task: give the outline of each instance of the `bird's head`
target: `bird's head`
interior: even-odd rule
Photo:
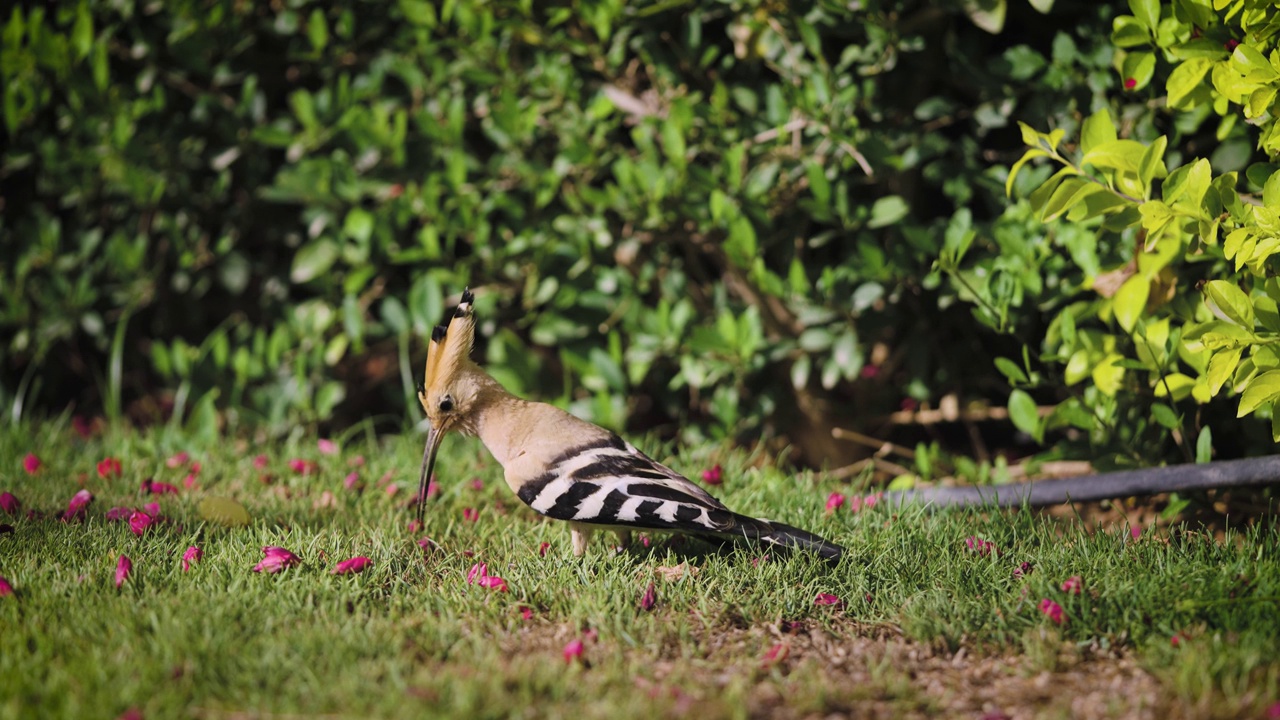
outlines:
[[[482,389],[481,372],[468,360],[474,337],[473,296],[469,290],[464,290],[459,304],[447,326],[436,326],[432,333],[426,361],[424,383],[419,387],[418,398],[430,424],[424,455],[419,487],[417,519],[422,520],[429,480],[441,440],[449,431],[470,429],[474,408]]]

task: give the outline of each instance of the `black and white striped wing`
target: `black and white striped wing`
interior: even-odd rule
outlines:
[[[717,533],[733,533],[737,524],[737,517],[715,498],[687,479],[653,460],[615,435],[569,450],[556,459],[542,476],[525,483],[518,491],[519,498],[536,511],[554,519],[602,525]]]

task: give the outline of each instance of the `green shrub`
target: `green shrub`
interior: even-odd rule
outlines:
[[[1237,414],[1271,417],[1273,438],[1280,441],[1280,417],[1273,410],[1280,393],[1280,357],[1272,348],[1280,337],[1279,292],[1272,259],[1280,245],[1280,178],[1275,161],[1280,151],[1276,97],[1280,84],[1280,57],[1275,34],[1280,16],[1273,4],[1257,2],[1216,3],[1182,0],[1166,6],[1150,0],[1131,0],[1133,14],[1116,17],[1112,39],[1120,49],[1115,63],[1129,92],[1152,95],[1162,89],[1171,117],[1118,117],[1101,108],[1080,125],[1078,145],[1066,147],[1064,129],[1042,134],[1023,124],[1023,139],[1030,148],[1010,171],[1006,187],[1035,188],[1027,197],[1035,218],[1084,239],[1082,246],[1110,249],[1109,256],[1064,244],[1078,271],[1075,300],[1056,304],[1060,312],[1036,350],[1047,371],[1031,383],[1016,365],[1009,374],[1026,384],[1067,385],[1074,394],[1043,419],[1028,412],[1020,396],[1011,397],[1010,411],[1019,425],[1038,435],[1055,427],[1072,426],[1112,439],[1121,425],[1128,440],[1155,443],[1172,436],[1188,457],[1209,458],[1209,402],[1219,393],[1239,393]],[[1050,176],[1019,177],[1027,162],[1046,158],[1056,171]],[[1210,152],[1201,149],[1208,131],[1223,142]],[[954,270],[961,251],[943,261]],[[1269,446],[1261,437],[1254,447]]]
[[[1006,209],[1003,164],[1017,159],[1020,140],[1011,118],[1074,131],[1081,116],[1103,106],[1149,130],[1155,116],[1140,94],[1115,95],[1110,7],[983,3],[783,4],[764,2],[545,5],[523,2],[274,3],[176,2],[141,6],[88,0],[54,7],[19,6],[3,24],[5,234],[15,261],[2,266],[0,325],[5,331],[1,387],[7,406],[58,410],[67,404],[195,424],[261,425],[273,430],[374,415],[398,424],[420,367],[421,340],[466,283],[477,289],[485,361],[516,392],[553,399],[598,422],[696,439],[783,435],[814,463],[851,454],[829,437],[832,425],[861,423],[911,401],[1003,399],[1010,389],[992,363],[1042,332],[1045,309],[1061,305],[1088,263],[1112,263],[1118,248],[1085,227],[1047,231],[1025,203]],[[933,263],[972,243],[964,269]],[[987,324],[1014,334],[993,340]]]

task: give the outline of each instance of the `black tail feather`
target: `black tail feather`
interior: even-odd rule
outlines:
[[[791,549],[796,549],[815,553],[828,562],[835,563],[839,561],[844,551],[843,547],[805,530],[774,521],[750,519],[748,523],[741,524],[745,536],[767,543]]]

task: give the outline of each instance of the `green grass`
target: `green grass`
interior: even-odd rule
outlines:
[[[268,447],[233,441],[199,450],[166,433],[117,433],[84,442],[60,424],[0,429],[0,489],[15,493],[24,509],[0,538],[0,572],[18,592],[0,600],[0,717],[113,717],[134,706],[148,717],[320,714],[348,717],[509,716],[647,717],[693,712],[710,717],[740,717],[761,710],[795,716],[885,708],[892,714],[931,713],[941,707],[876,638],[904,636],[926,654],[1008,655],[1023,673],[1062,670],[1062,664],[1129,653],[1158,679],[1162,702],[1196,716],[1260,713],[1280,697],[1280,536],[1270,518],[1220,539],[1197,532],[1149,532],[1135,542],[1124,529],[1102,530],[1023,513],[925,513],[915,509],[824,513],[827,493],[848,488],[824,479],[760,469],[747,454],[716,451],[726,482],[714,492],[735,509],[808,528],[846,546],[847,557],[834,569],[806,555],[785,556],[757,548],[719,549],[694,540],[670,545],[664,535],[617,555],[600,534],[584,560],[571,556],[567,527],[542,520],[521,505],[501,480],[501,469],[474,440],[447,439],[437,470],[442,493],[429,503],[425,531],[407,530],[421,453],[420,439],[349,437],[338,455],[321,455],[313,437]],[[138,494],[146,476],[181,486],[187,468],[168,469],[164,458],[182,449],[203,465],[197,489],[154,498]],[[249,509],[253,523],[230,529],[202,521],[196,507],[206,494],[234,498]],[[103,516],[112,506],[138,506],[156,499],[168,519],[139,537]],[[265,545],[282,545],[303,557],[305,565],[273,576],[251,572]],[[96,495],[85,522],[59,522],[67,501],[83,485]],[[502,594],[465,583],[468,569],[481,561],[511,589]],[[693,477],[712,462],[705,450],[661,459]],[[373,567],[354,577],[330,574],[336,562],[355,555],[372,557]],[[100,480],[94,466],[106,454],[122,459],[122,477]],[[1063,604],[1067,621],[1057,627],[1037,609],[1043,597]],[[586,636],[585,664],[565,664],[563,645]],[[133,558],[133,574],[119,591],[112,580],[119,554]],[[205,560],[184,574],[179,558],[189,544],[203,547]],[[969,535],[993,541],[1000,551],[984,557],[965,548]],[[290,458],[315,460],[319,471],[303,476],[288,469]],[[344,490],[342,479],[355,468],[367,486],[361,494]],[[766,664],[764,654],[777,642],[793,648],[786,660]],[[657,586],[658,606],[643,612],[638,601],[650,582]],[[1058,585],[1073,574],[1082,577],[1084,592],[1068,596]],[[35,452],[44,464],[34,477],[21,469],[24,454]],[[683,564],[697,571],[666,581],[658,570]],[[841,597],[843,607],[816,606],[819,592]],[[415,541],[427,534],[441,549],[425,554]],[[385,474],[401,490],[390,496],[378,483]],[[1023,561],[1035,567],[1025,579],[1012,572]],[[325,490],[333,494],[334,507],[315,507]],[[253,468],[259,452],[270,458],[266,470]],[[462,519],[466,507],[479,509],[477,522]],[[840,656],[841,648],[861,648],[856,659]]]

